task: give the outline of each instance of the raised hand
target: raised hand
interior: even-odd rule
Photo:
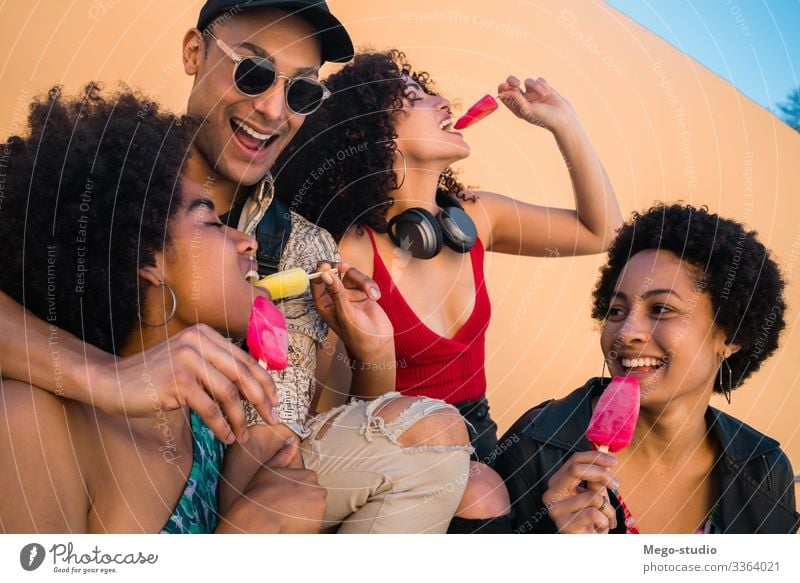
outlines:
[[[574,117],[575,113],[570,103],[548,84],[544,78],[533,79],[527,78],[522,86],[519,79],[513,76],[509,76],[506,81],[498,85],[498,95],[500,100],[519,118],[552,131],[563,121]]]

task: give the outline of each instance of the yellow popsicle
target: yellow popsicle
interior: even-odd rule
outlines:
[[[320,276],[317,273],[309,275],[303,269],[298,267],[270,275],[263,278],[253,284],[268,289],[273,300],[277,300],[303,294],[308,290],[310,277],[311,278]]]

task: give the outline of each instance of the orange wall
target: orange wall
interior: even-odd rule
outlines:
[[[607,167],[626,215],[657,200],[686,200],[743,221],[759,231],[764,242],[775,251],[790,284],[788,325],[781,351],[735,396],[732,407],[717,399],[716,404],[780,440],[800,472],[800,434],[797,429],[800,375],[795,368],[800,349],[798,322],[800,260],[800,136],[721,79],[602,2],[559,0],[480,2],[473,0],[405,0],[401,3],[329,0],[329,5],[346,24],[360,48],[402,47],[413,62],[434,75],[444,93],[468,103],[493,89],[507,74],[543,76],[574,104]],[[191,83],[180,67],[180,45],[183,32],[194,23],[201,1],[111,0],[44,0],[34,3],[0,3],[0,86],[0,137],[19,127],[30,97],[59,82],[73,92],[90,79],[127,82],[155,96],[174,109],[181,109]],[[489,393],[495,416],[503,430],[528,407],[554,395],[563,395],[601,369],[597,330],[589,317],[591,288],[603,257],[556,260],[488,256],[488,274],[495,313],[488,339]],[[501,111],[468,132],[474,155],[462,164],[464,182],[541,204],[561,206],[572,205],[568,177],[550,135]]]

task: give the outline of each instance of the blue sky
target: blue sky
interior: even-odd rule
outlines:
[[[786,101],[787,94],[800,85],[800,0],[607,0],[609,4],[660,36],[736,86],[742,93],[772,112],[779,113],[776,104]]]

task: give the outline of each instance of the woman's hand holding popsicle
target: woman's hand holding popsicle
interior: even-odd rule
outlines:
[[[260,367],[254,358],[207,325],[197,324],[175,334],[168,343],[161,343],[143,352],[124,357],[109,357],[109,363],[98,370],[103,372],[102,380],[96,380],[98,387],[113,387],[114,390],[97,391],[98,396],[107,393],[117,399],[110,404],[104,403],[102,410],[111,414],[138,417],[152,415],[153,402],[149,391],[142,391],[142,378],[157,392],[157,401],[165,412],[187,406],[200,415],[203,421],[220,441],[230,444],[237,440],[248,441],[247,422],[242,405],[243,398],[252,402],[259,414],[271,425],[281,422],[274,408],[279,403],[273,378]]]
[[[608,455],[608,451],[616,452],[630,445],[637,423],[640,405],[640,389],[637,377],[618,377],[613,378],[595,404],[592,417],[586,432],[587,438],[594,443],[599,451],[575,453],[551,478],[543,498],[551,518],[561,532],[594,532],[607,533],[609,529],[616,527],[616,515],[609,498],[607,487],[618,490],[619,484],[608,469],[617,463],[615,457]]]
[[[549,515],[560,533],[576,534],[581,533],[597,533],[604,534],[617,527],[616,512],[609,500],[608,488],[616,489],[619,485],[610,470],[616,463],[616,457],[597,451],[575,453],[548,479],[548,488],[543,495],[542,500]]]

